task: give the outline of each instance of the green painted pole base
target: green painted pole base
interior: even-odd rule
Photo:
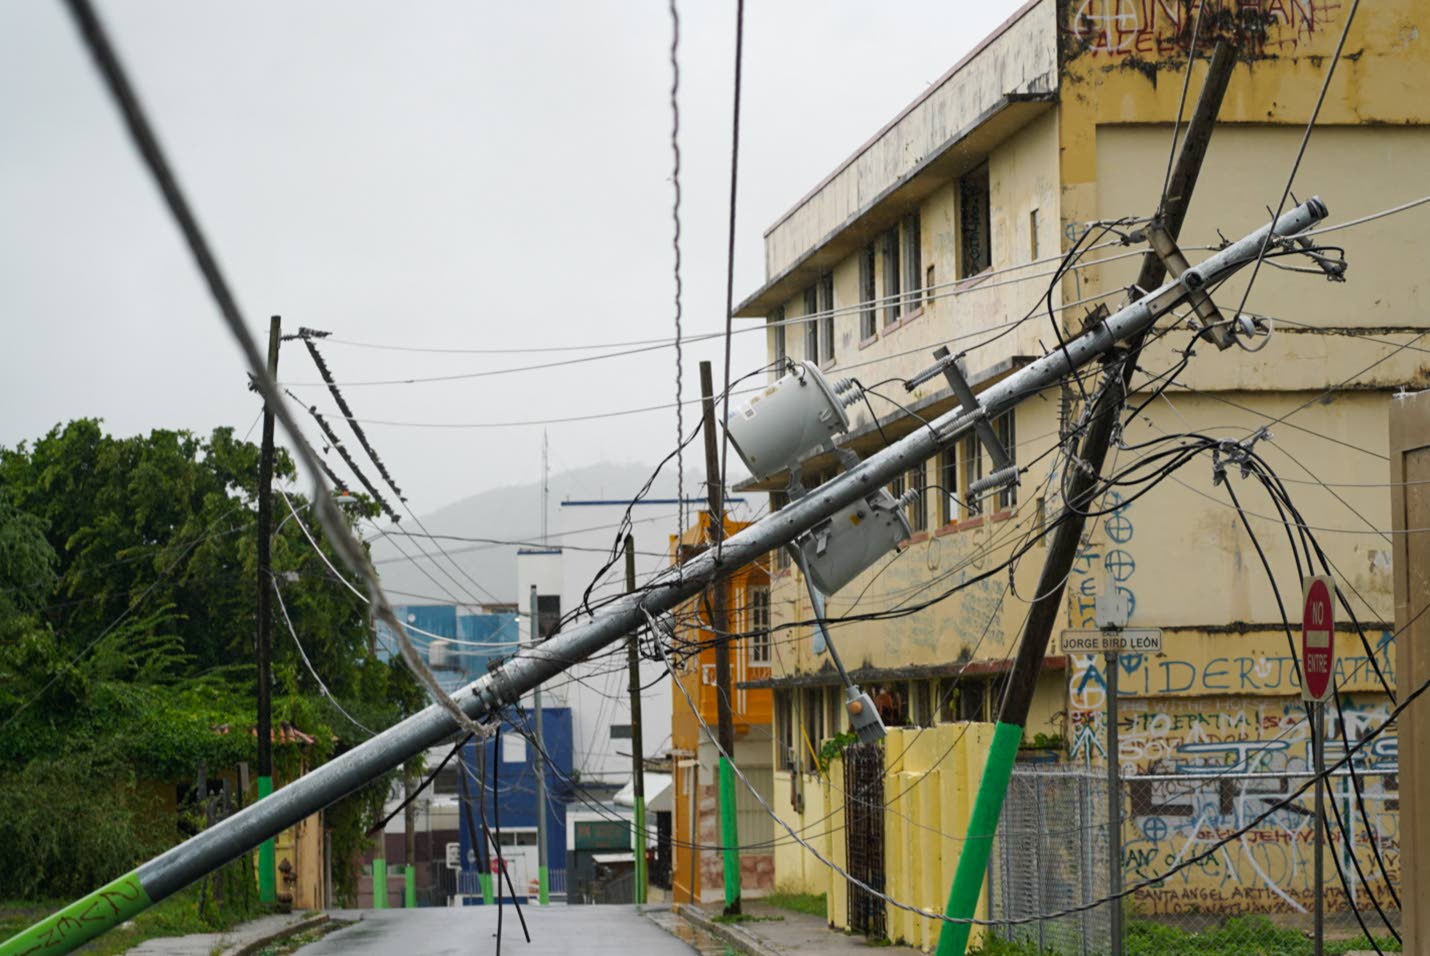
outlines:
[[[479,884],[481,889],[484,905],[492,905],[494,901],[492,882],[492,878],[490,872],[483,872],[479,874]]]
[[[644,905],[647,901],[646,827],[646,813],[643,799],[636,799],[634,803],[634,857],[635,861],[634,874],[634,903]]]
[[[404,908],[417,908],[415,869],[410,863],[404,867]]]
[[[266,904],[274,904],[276,900],[276,862],[275,841],[270,838],[260,843],[258,855],[258,885],[260,902]],[[257,793],[259,801],[271,795],[273,791],[273,782],[271,776],[258,776],[257,781]]]
[[[1023,731],[1019,726],[999,722],[996,726],[950,891],[946,914],[951,919],[974,919],[1001,812]],[[935,956],[964,956],[973,924],[944,922],[941,927]]]
[[[78,946],[147,909],[153,902],[140,884],[136,874],[131,872],[69,905],[0,944],[0,956],[56,956],[70,952]]]
[[[549,870],[547,866],[538,866],[538,903],[543,906],[549,904]]]
[[[387,867],[385,859],[377,858],[372,862],[373,896],[373,909],[388,909],[387,879]]]
[[[738,826],[735,799],[735,776],[727,758],[721,756],[719,767],[719,806],[723,852],[723,874],[725,909],[727,915],[738,912],[741,899]]]

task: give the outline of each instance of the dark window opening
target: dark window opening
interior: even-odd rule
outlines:
[[[974,276],[992,266],[991,246],[991,215],[988,168],[987,163],[964,176],[959,182],[960,230],[960,261],[959,278]]]
[[[861,341],[873,338],[877,332],[876,307],[877,292],[876,279],[876,257],[874,244],[870,243],[861,252],[859,262],[859,292],[861,305],[860,318],[860,331]]]
[[[882,238],[883,258],[883,296],[885,303],[885,325],[891,325],[899,319],[902,313],[902,300],[900,294],[900,269],[899,236],[897,229],[891,229]]]

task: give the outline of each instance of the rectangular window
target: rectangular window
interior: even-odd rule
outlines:
[[[820,329],[819,344],[821,348],[820,362],[832,361],[834,357],[834,285],[832,273],[822,276],[818,285],[818,310],[821,316],[819,320]]]
[[[749,664],[768,665],[770,661],[771,643],[769,631],[770,623],[770,595],[768,587],[758,587],[747,590],[748,614],[748,633],[747,650]]]
[[[782,305],[770,317],[770,321],[773,326],[773,357],[774,365],[773,374],[776,379],[784,374],[787,357],[785,315],[785,310]]]
[[[918,492],[917,496],[908,506],[908,517],[912,531],[916,533],[926,531],[928,527],[928,510],[926,504],[926,472],[922,464],[907,472],[907,482],[909,490]]]
[[[891,325],[899,319],[902,313],[902,300],[900,294],[900,278],[899,229],[891,229],[882,237],[883,261],[883,297],[885,301],[885,325]]]
[[[861,342],[874,338],[877,332],[876,305],[877,294],[876,279],[876,257],[874,244],[870,243],[861,251],[859,262],[860,329]]]
[[[1030,211],[1029,216],[1029,247],[1030,261],[1036,261],[1039,257],[1039,210],[1035,208]]]
[[[934,725],[934,700],[937,681],[917,681],[912,685],[915,696],[914,718],[919,727],[930,727]]]
[[[969,494],[969,487],[983,477],[982,460],[982,450],[976,435],[968,434],[959,442],[960,454],[959,495],[964,503],[964,518],[971,518],[981,513],[981,508],[978,502],[973,500]]]
[[[959,486],[958,479],[958,452],[955,446],[943,450],[938,457],[938,483],[940,487],[939,501],[940,505],[939,519],[941,524],[948,524],[959,520],[958,505]]]
[[[539,595],[537,599],[538,609],[538,640],[543,641],[550,638],[555,632],[560,622],[561,616],[561,595]]]
[[[632,724],[612,724],[610,727],[610,737],[613,739],[632,739]]]
[[[960,706],[960,677],[947,677],[938,680],[938,719],[942,722],[950,723],[959,720]]]
[[[916,210],[902,221],[902,236],[906,314],[910,314],[921,307],[922,288],[921,229],[920,215]]]
[[[960,720],[971,721],[985,721],[985,702],[987,685],[986,681],[965,678],[960,687],[958,712]]]
[[[818,310],[818,292],[816,286],[811,286],[804,291],[804,314],[806,318],[804,324],[805,359],[812,362],[819,363],[819,322],[814,318]]]
[[[1010,410],[997,418],[994,423],[995,432],[1012,462],[1016,463],[1016,436],[1014,412]],[[1002,488],[998,493],[998,505],[1000,510],[1010,509],[1017,504],[1017,485],[1010,483]]]
[[[807,772],[815,769],[814,757],[809,751],[811,747],[817,753],[825,736],[824,729],[824,705],[822,688],[805,688],[803,692],[802,708],[804,721],[804,735],[806,739],[800,741],[800,746],[804,748],[803,765]]]
[[[959,182],[960,222],[959,279],[976,275],[991,267],[991,217],[988,167],[986,163],[977,169],[967,174]]]
[[[792,692],[786,689],[777,689],[774,693],[774,702],[777,748],[777,769],[787,771],[795,769],[797,765],[799,752],[796,748],[792,707]]]

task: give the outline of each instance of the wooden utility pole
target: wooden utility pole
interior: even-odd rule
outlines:
[[[272,794],[273,784],[271,704],[271,646],[272,622],[271,589],[273,585],[271,570],[271,539],[273,531],[271,491],[274,453],[274,411],[265,402],[258,486],[256,649],[257,675],[257,745],[258,799]],[[273,903],[276,898],[276,865],[274,839],[264,840],[259,849],[258,880],[260,902]],[[281,334],[281,316],[271,316],[268,342],[267,369],[269,377],[276,381]]]
[[[631,714],[631,736],[633,771],[633,812],[635,863],[635,880],[634,903],[641,904],[647,903],[646,813],[643,775],[644,757],[638,642],[638,631],[632,631],[627,641],[628,682]],[[628,594],[636,590],[635,558],[633,536],[627,533],[624,540],[625,578]]]
[[[734,775],[730,765],[735,749],[735,735],[731,701],[731,680],[726,599],[727,577],[718,575],[708,592],[711,630],[714,637],[717,704],[718,709],[717,740],[722,752],[719,780],[719,805],[724,861],[725,916],[741,913],[737,821],[734,803]],[[718,554],[724,535],[724,512],[711,364],[705,361],[700,363],[709,519],[710,550]]]
[[[1103,382],[1078,453],[1082,466],[1072,470],[1065,498],[1065,512],[1053,535],[1008,684],[951,889],[947,915],[964,921],[974,916],[1002,806],[1051,633],[1064,614],[1064,587],[1078,550],[1086,520],[1135,364],[1120,349],[1105,356]],[[1180,230],[1235,62],[1234,49],[1224,41],[1218,43],[1160,208],[1160,224],[1174,240]],[[944,922],[935,956],[961,956],[966,949],[971,923]],[[1142,290],[1158,288],[1167,270],[1156,253],[1146,254],[1136,285]],[[1146,333],[1130,338],[1129,353],[1135,357]]]

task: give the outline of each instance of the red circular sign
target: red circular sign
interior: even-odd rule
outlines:
[[[1316,577],[1311,579],[1306,587],[1303,614],[1301,671],[1305,694],[1308,699],[1320,701],[1325,699],[1334,688],[1333,676],[1334,666],[1334,633],[1335,629],[1331,590],[1325,577]]]

